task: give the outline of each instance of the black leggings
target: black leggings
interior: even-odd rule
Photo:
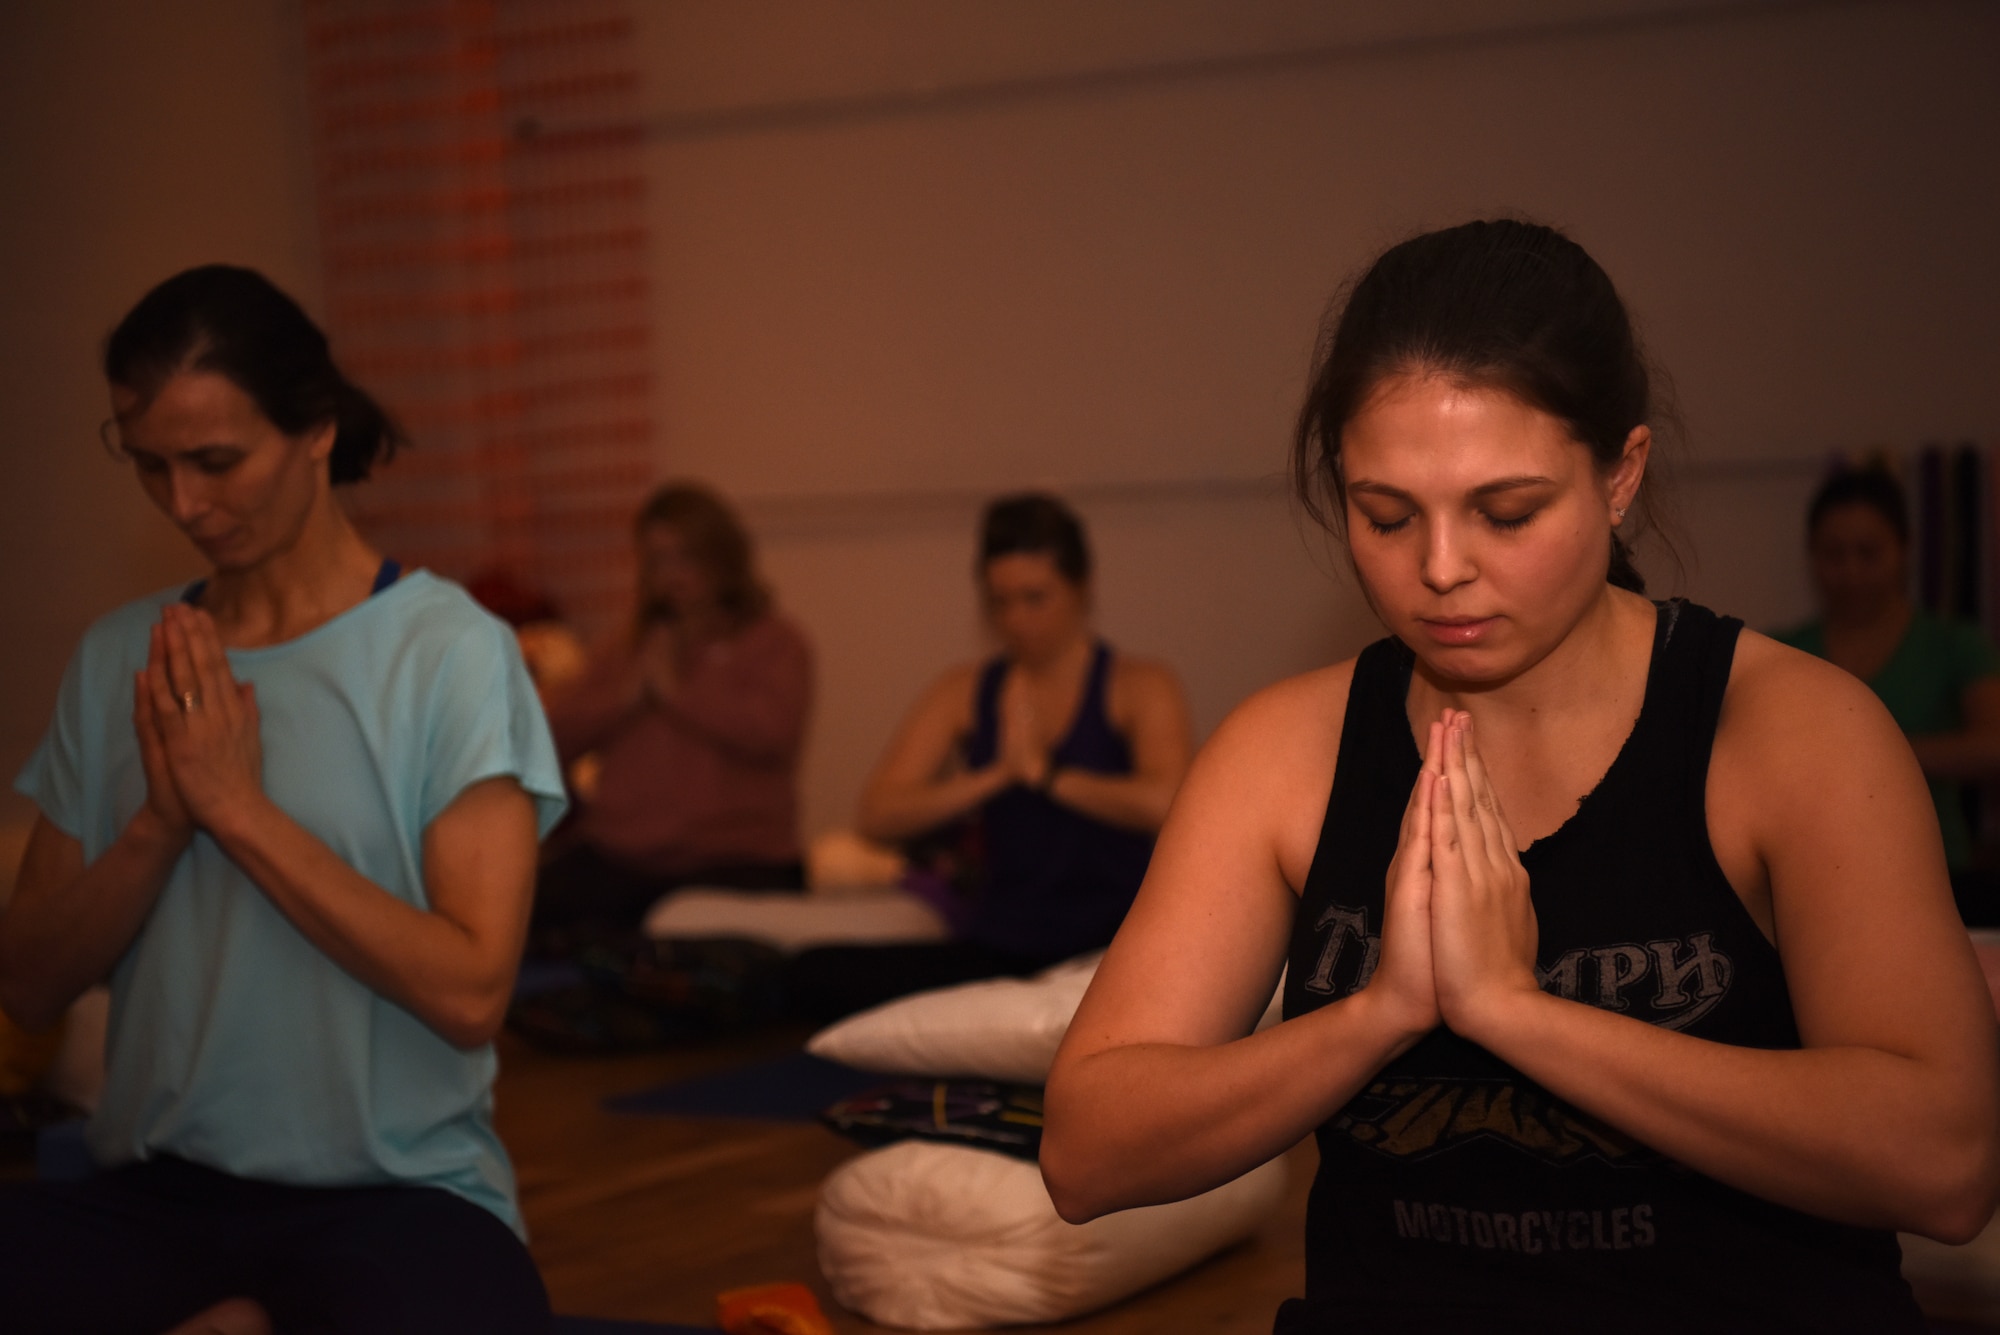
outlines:
[[[412,1186],[338,1188],[289,1186],[245,1179],[172,1158],[115,1168],[80,1182],[14,1184],[0,1190],[0,1319],[7,1329],[61,1335],[155,1335],[229,1297],[250,1297],[261,1303],[282,1335],[423,1335],[462,1330],[504,1335],[547,1335],[551,1320],[547,1295],[524,1245],[492,1212],[443,1189]]]

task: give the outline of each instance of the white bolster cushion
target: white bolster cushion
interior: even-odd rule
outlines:
[[[1000,978],[952,986],[896,999],[842,1020],[815,1034],[805,1045],[813,1055],[868,1071],[939,1078],[964,1077],[1027,1084],[1043,1084],[1057,1049],[1090,982],[1102,952],[1097,952],[1058,964],[1029,979]]]
[[[974,1078],[1022,1084],[1044,1084],[1057,1050],[1103,955],[1100,951],[1067,960],[1026,979],[1001,978],[956,985],[897,999],[841,1020],[815,1034],[805,1045],[811,1054],[867,1071],[935,1078]],[[1281,1019],[1282,980],[1257,1027],[1268,1027]]]
[[[1184,1201],[1118,1212],[1075,1226],[1057,1216],[1035,1163],[980,1149],[912,1140],[859,1155],[832,1173],[823,1184],[815,1218],[820,1266],[837,1302],[879,1324],[920,1330],[951,1330],[1064,1320],[1098,1309],[1170,1277],[1252,1234],[1280,1204],[1287,1184],[1283,1159],[1272,1160],[1229,1183]]]
[[[826,898],[793,892],[767,892],[690,888],[667,894],[650,909],[644,921],[644,934],[654,939],[718,937],[741,937],[760,941],[788,954],[823,945],[885,944],[944,941],[950,933],[937,912],[915,896],[893,887]]]

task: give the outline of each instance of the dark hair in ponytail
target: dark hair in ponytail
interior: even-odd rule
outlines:
[[[186,270],[151,289],[107,338],[103,362],[106,380],[150,400],[171,376],[187,370],[221,374],[248,395],[267,419],[286,435],[297,436],[331,421],[337,429],[329,467],[334,484],[357,482],[408,442],[399,427],[372,398],[349,381],[332,362],[325,335],[290,297],[255,270],[227,265],[210,265]]]
[[[1520,220],[1476,221],[1417,236],[1386,251],[1333,307],[1321,333],[1311,384],[1294,439],[1293,470],[1296,489],[1308,513],[1325,528],[1344,537],[1345,495],[1340,459],[1342,431],[1384,381],[1403,375],[1442,375],[1464,384],[1496,388],[1558,419],[1603,469],[1617,464],[1631,430],[1657,417],[1650,374],[1624,304],[1607,275],[1583,249],[1557,230]],[[1613,531],[1607,579],[1620,587],[1644,593],[1644,583],[1620,534]],[[1651,518],[1650,481],[1633,504],[1639,523]]]

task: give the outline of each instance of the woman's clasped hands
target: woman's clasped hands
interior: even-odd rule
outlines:
[[[1049,750],[1040,737],[1033,695],[1021,672],[1009,672],[1001,688],[999,707],[998,764],[1014,782],[1029,788],[1042,789],[1048,781],[1051,761]]]
[[[260,720],[253,686],[234,679],[212,617],[198,608],[172,603],[152,629],[146,667],[135,675],[134,723],[147,784],[146,814],[167,837],[185,843],[197,828],[213,829],[219,822],[262,801]]]
[[[1442,1024],[1475,1042],[1512,1000],[1541,994],[1535,974],[1538,927],[1518,846],[1477,750],[1469,713],[1449,709],[1429,727],[1423,763],[1401,823],[1398,846],[1387,875],[1381,954],[1369,987],[1386,989],[1404,1023],[1417,1032]]]

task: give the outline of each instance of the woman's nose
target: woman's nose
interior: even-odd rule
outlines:
[[[1457,525],[1449,522],[1434,522],[1428,526],[1421,562],[1420,577],[1427,588],[1437,593],[1444,593],[1470,580],[1477,573]]]
[[[189,470],[175,469],[170,478],[172,516],[176,522],[185,525],[200,517],[208,507],[207,489],[202,480]]]

